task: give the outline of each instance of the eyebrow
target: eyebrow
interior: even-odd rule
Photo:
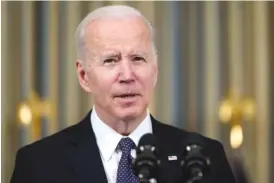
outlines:
[[[104,59],[108,58],[112,58],[121,57],[121,53],[119,52],[111,52],[107,53],[104,54],[103,52],[100,56],[100,57]],[[126,56],[130,57],[137,56],[142,56],[147,58],[149,57],[148,53],[144,52],[131,52]]]
[[[141,56],[148,57],[148,53],[144,52],[132,52],[128,55],[133,56]]]
[[[101,54],[100,58],[101,57],[103,58],[107,58],[120,57],[121,55],[121,53],[117,52],[110,52],[112,53]]]

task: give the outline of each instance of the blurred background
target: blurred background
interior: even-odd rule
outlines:
[[[1,121],[2,133],[2,162],[1,166],[2,176],[2,182],[8,183],[14,166],[15,154],[18,148],[59,131],[78,122],[92,107],[92,101],[81,89],[76,78],[74,35],[77,26],[87,13],[100,6],[115,4],[127,4],[139,9],[153,24],[157,31],[156,42],[159,54],[159,80],[150,111],[158,119],[166,123],[189,130],[198,132],[209,137],[217,139],[223,143],[238,183],[274,183],[274,177],[274,126],[273,122],[274,118],[274,74],[274,6],[274,2],[153,2],[135,1],[114,2],[110,1],[60,2],[53,1],[13,2],[1,2],[1,54],[2,117]]]

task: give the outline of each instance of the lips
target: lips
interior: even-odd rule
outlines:
[[[128,93],[126,94],[121,94],[115,95],[115,98],[129,98],[134,97],[140,95],[136,93]]]

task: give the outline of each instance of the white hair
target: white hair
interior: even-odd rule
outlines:
[[[140,17],[148,27],[151,39],[153,52],[156,57],[156,48],[154,40],[155,35],[155,31],[151,23],[143,16],[141,12],[134,8],[129,6],[123,5],[109,5],[111,6],[107,6],[101,7],[89,13],[81,22],[77,28],[76,32],[75,33],[75,41],[76,45],[77,57],[80,59],[85,60],[85,37],[84,39],[85,34],[85,30],[86,26],[94,20],[96,19],[113,17],[117,17],[122,18],[132,16],[136,17]]]

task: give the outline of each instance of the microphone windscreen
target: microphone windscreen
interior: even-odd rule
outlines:
[[[156,144],[156,140],[155,136],[151,133],[146,133],[148,134],[143,135],[140,140],[138,144],[138,147],[147,145],[154,146],[155,148]]]
[[[204,140],[201,135],[200,135],[196,133],[192,132],[188,134],[186,139],[184,141],[184,146],[192,145],[205,146]]]

